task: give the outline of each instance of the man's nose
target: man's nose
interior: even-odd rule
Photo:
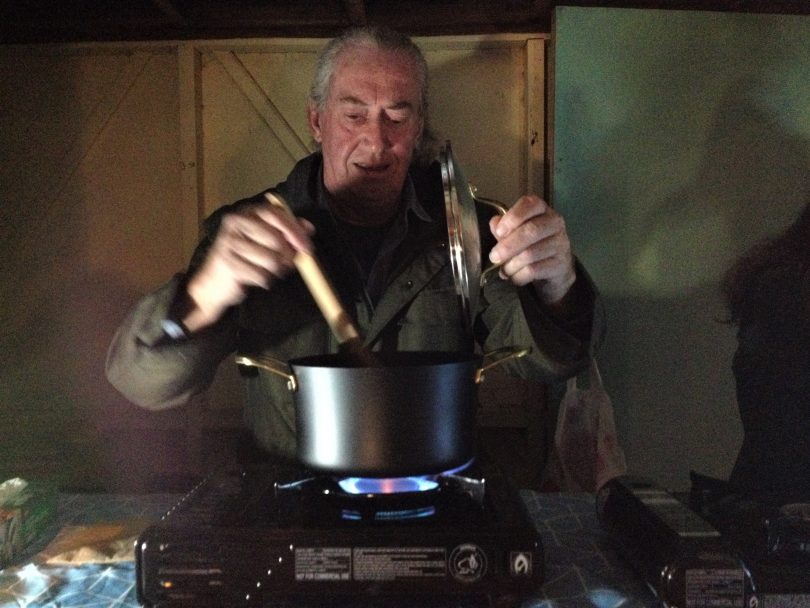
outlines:
[[[381,150],[387,147],[389,142],[386,126],[382,119],[374,119],[366,122],[364,133],[364,137],[365,141],[370,148],[377,150]]]

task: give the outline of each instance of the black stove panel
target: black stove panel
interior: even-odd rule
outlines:
[[[799,494],[744,493],[732,487],[728,483],[692,473],[692,487],[689,500],[690,506],[715,525],[743,557],[750,569],[757,588],[759,598],[765,606],[810,606],[810,497]]]
[[[137,588],[139,599],[145,606],[264,606],[286,601],[315,601],[320,606],[325,598],[353,600],[372,598],[398,604],[404,598],[419,598],[419,606],[447,596],[485,602],[522,597],[537,590],[543,580],[543,553],[539,535],[531,523],[517,494],[496,476],[486,478],[485,471],[440,477],[435,490],[386,495],[346,494],[335,481],[292,468],[267,465],[256,469],[224,472],[207,479],[139,538],[136,549]]]
[[[598,513],[603,528],[629,563],[667,605],[675,607],[706,608],[717,606],[740,608],[791,608],[810,605],[810,501],[805,502],[804,497],[742,494],[730,487],[727,482],[693,474],[689,499],[677,497],[649,480],[627,476],[614,479],[599,490]]]

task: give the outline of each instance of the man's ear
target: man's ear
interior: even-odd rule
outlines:
[[[309,102],[307,110],[308,116],[308,122],[311,135],[314,141],[318,143],[322,142],[320,119],[320,115],[314,103]]]

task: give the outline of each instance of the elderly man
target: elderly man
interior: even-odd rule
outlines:
[[[505,215],[496,217],[481,231],[493,233],[489,259],[500,265],[500,276],[482,288],[471,333],[456,293],[449,255],[442,183],[438,165],[419,154],[426,129],[427,66],[421,53],[409,38],[382,27],[350,30],[330,43],[321,54],[311,89],[308,112],[309,128],[320,150],[298,162],[286,180],[275,188],[291,205],[294,217],[266,203],[262,193],[217,210],[205,223],[205,235],[188,269],[139,303],[116,334],[107,358],[107,377],[127,398],[147,408],[160,409],[183,403],[209,385],[220,362],[235,351],[269,354],[284,361],[300,356],[335,352],[339,346],[292,263],[297,252],[316,252],[330,280],[373,351],[473,351],[476,339],[484,352],[505,346],[532,346],[529,356],[503,364],[510,373],[538,380],[553,380],[572,375],[586,364],[603,326],[595,290],[573,255],[562,217],[535,195],[522,196]],[[283,457],[295,455],[295,418],[291,395],[282,380],[263,372],[245,378],[245,421],[264,451]]]

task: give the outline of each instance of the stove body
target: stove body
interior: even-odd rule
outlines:
[[[693,474],[690,506],[713,524],[742,556],[750,570],[761,606],[767,608],[810,606],[810,496],[798,494],[778,494],[774,493],[744,494],[735,491],[725,483]]]
[[[347,491],[337,480],[282,466],[264,466],[215,474],[189,493],[158,522],[143,533],[136,544],[137,594],[144,606],[278,606],[290,601],[299,605],[350,602],[356,606],[364,599],[397,603],[404,598],[425,605],[443,598],[468,598],[484,605],[509,602],[537,591],[543,580],[544,555],[540,539],[517,493],[496,476],[488,478],[485,472],[443,475],[428,480],[428,490],[387,488],[368,493],[362,484]]]
[[[666,606],[674,608],[712,608],[716,606],[735,608],[793,608],[810,605],[810,504],[773,496],[744,496],[734,493],[725,482],[693,475],[693,485],[689,498],[678,498],[649,480],[627,476],[614,479],[601,489],[597,501],[598,513],[602,526],[623,556]]]

